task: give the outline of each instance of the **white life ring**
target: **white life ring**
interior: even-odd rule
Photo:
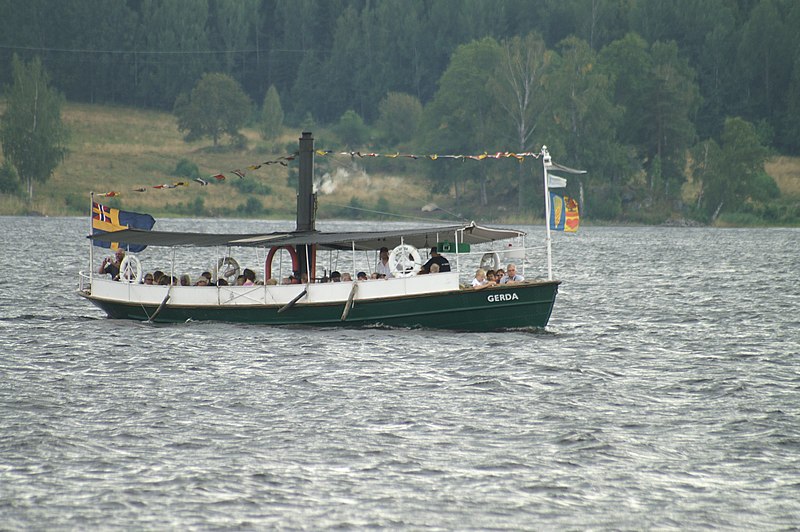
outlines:
[[[389,255],[388,265],[393,276],[399,278],[412,276],[417,274],[421,268],[422,264],[421,256],[415,247],[407,244],[401,244],[393,249]]]
[[[228,256],[220,258],[215,269],[215,272],[217,279],[222,278],[226,279],[229,283],[237,277],[240,271],[240,265],[233,257]]]
[[[119,279],[121,282],[132,283],[140,283],[142,276],[142,268],[139,259],[135,256],[127,253],[120,263]]]
[[[481,258],[480,264],[480,268],[486,270],[498,270],[501,266],[500,257],[497,252],[486,252]]]

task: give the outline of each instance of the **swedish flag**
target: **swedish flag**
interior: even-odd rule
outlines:
[[[129,228],[151,230],[156,220],[150,215],[124,211],[93,202],[92,205],[92,233],[95,234],[118,231]],[[128,245],[122,242],[104,242],[94,241],[94,246],[109,248],[113,250],[122,248],[132,252],[139,252],[145,249],[146,245]]]

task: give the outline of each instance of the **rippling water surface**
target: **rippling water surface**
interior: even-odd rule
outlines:
[[[417,330],[339,330],[259,327],[200,322],[166,326],[109,320],[75,293],[78,271],[86,268],[88,222],[82,219],[2,218],[0,297],[0,528],[13,530],[345,528],[436,529],[774,529],[800,526],[800,229],[583,228],[576,236],[555,235],[555,273],[564,281],[547,331],[470,334]],[[256,222],[163,221],[161,229],[263,230]],[[528,264],[527,275],[542,274],[540,266]],[[542,228],[532,228],[530,245]]]

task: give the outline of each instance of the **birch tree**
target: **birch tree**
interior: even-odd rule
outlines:
[[[523,38],[515,37],[504,43],[502,58],[492,82],[492,90],[496,103],[510,122],[513,130],[513,141],[518,152],[531,151],[533,135],[537,128],[547,105],[543,88],[546,71],[552,59],[552,53],[547,51],[544,41],[538,33],[530,33]],[[518,172],[518,207],[521,212],[526,204],[525,184],[531,178],[531,165],[520,165]]]
[[[34,182],[46,182],[67,154],[65,144],[69,133],[61,118],[61,108],[65,98],[56,89],[49,87],[49,78],[38,57],[26,65],[15,55],[12,61],[13,84],[8,92],[7,107],[0,124],[0,139],[5,157],[15,168],[20,179],[25,183],[28,200],[33,198]]]

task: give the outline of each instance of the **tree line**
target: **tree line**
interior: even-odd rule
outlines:
[[[249,102],[258,102],[261,113],[250,113],[261,124],[279,115],[291,124],[331,126],[345,145],[361,141],[385,148],[467,152],[526,151],[546,143],[561,162],[591,171],[569,187],[571,195],[585,194],[585,211],[601,218],[632,217],[636,213],[677,210],[708,221],[726,212],[749,210],[760,214],[778,189],[762,169],[769,153],[800,153],[800,34],[800,3],[789,0],[469,0],[237,0],[76,0],[54,3],[43,0],[0,0],[0,82],[13,84],[13,55],[27,62],[38,57],[54,85],[70,101],[122,104],[174,111],[189,134],[199,126],[183,120],[200,81],[213,74],[232,79]],[[534,166],[509,163],[497,164],[426,163],[432,184],[485,207],[499,201],[521,211],[536,205]],[[691,175],[701,185],[695,203],[682,205],[681,188]],[[232,124],[217,127],[221,135]],[[266,137],[275,125],[262,128]],[[789,212],[770,216],[800,216]]]

